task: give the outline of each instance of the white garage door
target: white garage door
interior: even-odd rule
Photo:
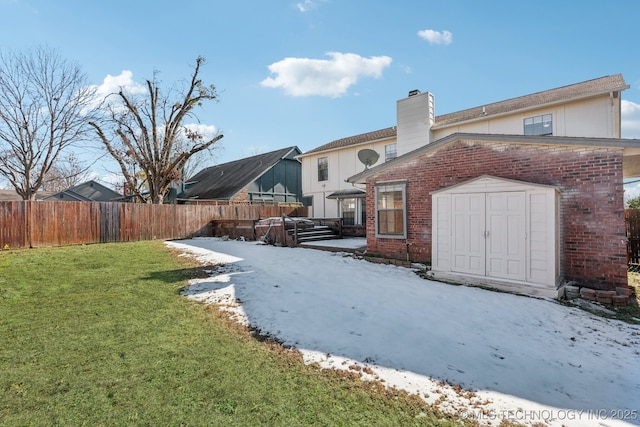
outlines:
[[[557,235],[556,190],[550,187],[489,177],[482,177],[463,184],[433,193],[433,249],[432,270],[444,271],[555,286],[558,271],[557,248]]]

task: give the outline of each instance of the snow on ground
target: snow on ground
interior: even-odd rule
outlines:
[[[528,424],[544,421],[550,425],[611,426],[640,424],[640,326],[603,318],[553,301],[424,280],[407,268],[371,263],[345,254],[311,249],[267,246],[256,242],[223,241],[214,237],[168,242],[169,247],[178,249],[207,263],[219,265],[210,272],[211,278],[194,280],[185,292],[190,298],[219,305],[237,319],[301,351],[307,363],[319,362],[320,366],[361,372],[363,378],[383,381],[386,385],[417,394],[440,409],[478,420],[482,424],[496,425],[503,419]]]

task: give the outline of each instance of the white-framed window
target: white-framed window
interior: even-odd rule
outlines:
[[[343,224],[348,226],[355,225],[356,217],[356,198],[346,198],[340,200],[342,214],[342,218]]]
[[[376,218],[376,235],[380,237],[401,238],[406,238],[407,234],[406,219],[406,182],[397,182],[395,183],[387,183],[376,185],[375,190]]]
[[[328,181],[328,157],[320,157],[322,158],[318,158],[318,181]]]
[[[389,144],[385,145],[385,161],[388,161],[397,157],[397,145],[398,144],[394,143],[393,144]]]
[[[540,135],[544,136],[553,134],[553,129],[552,114],[546,114],[537,116],[524,119],[524,135]]]
[[[364,198],[345,198],[340,200],[339,199],[341,216],[344,226],[361,226],[366,224],[366,207]]]

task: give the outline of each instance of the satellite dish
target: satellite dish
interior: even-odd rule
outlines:
[[[362,149],[357,153],[359,160],[365,165],[365,169],[371,166],[377,162],[379,158],[379,154],[375,150],[369,149]]]

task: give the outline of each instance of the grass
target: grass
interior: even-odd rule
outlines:
[[[303,364],[299,354],[271,342],[261,342],[239,327],[230,323],[215,308],[190,302],[179,295],[179,289],[200,270],[185,259],[175,257],[160,241],[0,252],[0,426],[247,426],[251,425],[288,426],[330,426],[460,425],[463,421],[444,417],[415,397],[332,371],[322,371]]]

